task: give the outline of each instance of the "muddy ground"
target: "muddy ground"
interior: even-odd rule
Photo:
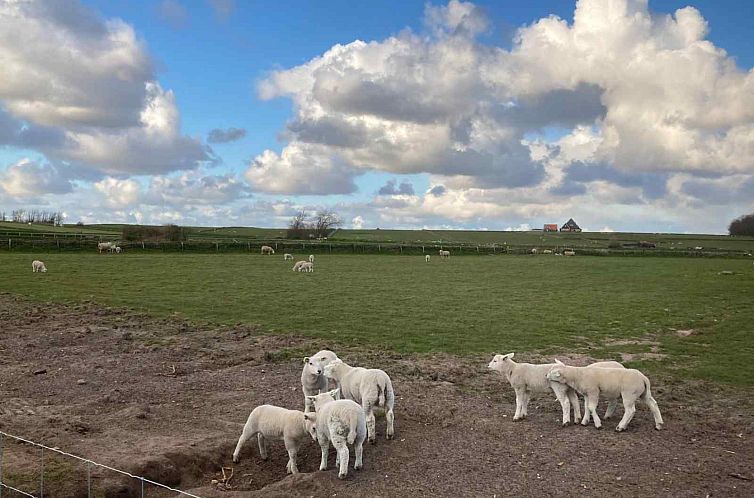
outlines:
[[[416,356],[369,352],[353,345],[337,345],[295,337],[262,335],[255,327],[196,325],[174,318],[152,318],[132,311],[85,304],[71,306],[35,303],[8,295],[0,295],[0,430],[37,441],[207,497],[302,496],[663,496],[754,496],[754,449],[751,392],[665,377],[653,378],[653,390],[666,422],[664,431],[655,432],[649,410],[640,405],[627,433],[613,432],[617,420],[607,421],[605,431],[577,426],[559,427],[560,407],[551,396],[534,397],[526,421],[513,423],[514,397],[511,388],[485,367],[490,357]],[[272,445],[268,462],[260,459],[254,444],[247,444],[240,464],[232,464],[231,454],[246,418],[255,405],[267,403],[302,409],[299,384],[301,357],[324,347],[332,347],[349,363],[382,367],[392,376],[396,392],[396,440],[384,440],[384,419],[378,419],[378,444],[365,447],[363,471],[350,470],[347,480],[337,480],[332,451],[329,471],[318,472],[319,447],[308,440],[299,457],[300,475],[285,476],[287,456],[281,442]],[[35,495],[39,487],[40,451],[3,438],[2,479]],[[46,454],[44,496],[87,496],[87,472],[84,464]],[[93,467],[90,480],[96,496],[139,496],[139,482]],[[221,466],[234,471],[227,490],[211,481],[222,478]],[[168,496],[147,485],[147,496]],[[518,352],[521,359],[539,360],[536,356]],[[516,348],[501,344],[501,352]]]

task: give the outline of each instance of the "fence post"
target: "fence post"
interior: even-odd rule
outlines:
[[[10,251],[12,248],[12,239],[9,238],[8,241],[8,245]]]
[[[382,245],[378,244],[378,252],[381,252],[381,246]]]

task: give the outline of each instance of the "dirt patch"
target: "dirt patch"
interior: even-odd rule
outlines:
[[[665,418],[666,430],[655,432],[648,410],[641,405],[626,434],[580,427],[559,428],[560,408],[551,395],[532,398],[528,421],[513,423],[514,397],[511,388],[486,368],[489,356],[463,357],[441,354],[417,356],[375,352],[295,337],[261,335],[258,328],[199,326],[176,319],[157,319],[127,310],[86,305],[68,306],[35,303],[0,294],[0,429],[208,497],[347,496],[629,496],[753,496],[754,484],[734,475],[750,477],[754,462],[750,393],[668,377],[652,378],[653,391]],[[286,453],[281,443],[271,445],[269,461],[262,461],[254,444],[245,447],[240,464],[232,464],[231,453],[246,417],[255,405],[266,403],[299,408],[303,405],[299,385],[300,357],[324,347],[335,348],[347,362],[382,367],[392,375],[396,391],[396,440],[384,440],[384,419],[378,419],[378,444],[365,448],[364,471],[350,471],[347,481],[337,480],[332,452],[329,472],[318,472],[319,448],[312,441],[304,445],[299,456],[300,475],[285,476]],[[11,442],[4,438],[3,478],[34,494],[38,486],[39,451]],[[87,467],[63,458],[47,457],[45,496],[62,497],[86,495]],[[139,482],[99,469],[92,469],[92,486],[97,496],[138,496]],[[231,490],[223,492],[210,482],[221,477],[221,467],[233,467]],[[586,363],[600,358],[557,356],[568,364]],[[540,357],[520,353],[521,361],[540,361]],[[151,488],[147,496],[161,496]]]

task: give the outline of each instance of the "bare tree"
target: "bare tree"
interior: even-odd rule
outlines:
[[[295,215],[291,220],[287,232],[287,238],[292,239],[302,239],[306,237],[308,230],[307,221],[307,215],[306,211],[302,210]]]
[[[331,230],[341,226],[342,222],[339,216],[331,210],[325,209],[326,210],[319,211],[312,221],[312,228],[315,235],[319,238],[327,237]]]

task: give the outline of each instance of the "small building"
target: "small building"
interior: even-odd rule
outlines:
[[[556,232],[558,231],[558,227],[557,224],[544,224],[543,232]]]
[[[571,217],[560,229],[561,232],[579,232],[583,231],[581,229]]]

